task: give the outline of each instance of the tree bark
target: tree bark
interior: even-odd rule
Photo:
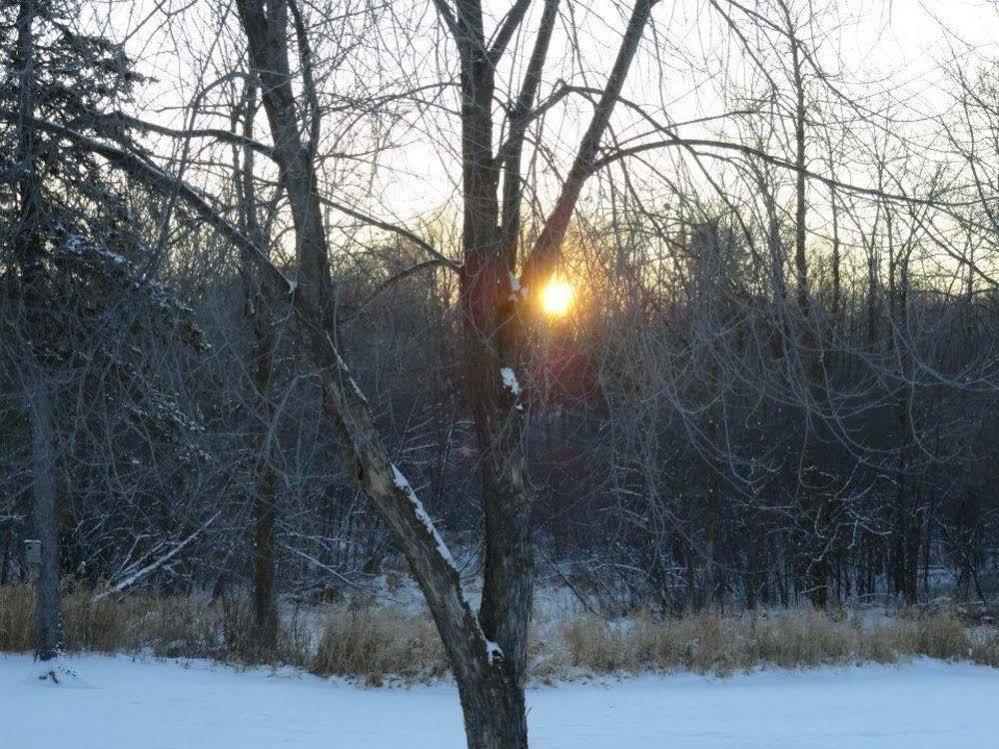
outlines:
[[[258,657],[272,653],[276,650],[279,625],[275,584],[274,531],[277,513],[275,505],[277,477],[272,463],[271,438],[275,415],[270,393],[271,378],[276,344],[274,312],[280,303],[280,293],[268,274],[259,273],[251,258],[243,253],[241,260],[246,309],[252,330],[252,339],[249,368],[252,373],[252,388],[247,400],[258,408],[257,446],[253,474],[253,566],[252,570],[254,631],[252,645]],[[243,146],[241,164],[239,148],[234,146],[234,162],[237,194],[240,201],[240,229],[266,253],[267,243],[257,213],[258,206],[254,181],[254,150],[248,146]],[[242,135],[246,142],[253,142],[253,120],[258,108],[255,83],[249,83],[246,88],[241,110],[233,115],[233,130],[242,116]]]
[[[35,119],[35,42],[33,26],[37,10],[34,0],[21,0],[16,24],[17,32],[14,66],[20,71],[19,110],[17,160],[22,173],[18,181],[19,213],[14,239],[15,253],[20,269],[26,322],[31,340],[43,340],[46,335],[42,296],[43,256],[44,248],[41,227],[44,200],[37,168],[37,132],[29,123]],[[35,537],[41,542],[41,561],[36,587],[36,657],[42,661],[57,657],[62,645],[58,587],[59,569],[56,468],[51,396],[41,367],[34,367],[36,380],[29,387],[27,398],[32,435],[32,511]],[[29,342],[27,356],[34,362],[34,353]]]
[[[50,400],[48,391],[43,381],[36,385],[30,404],[32,429],[32,458],[33,480],[32,487],[34,528],[36,537],[41,543],[41,562],[36,583],[36,658],[42,662],[59,656],[62,644],[59,592],[59,558],[57,504],[57,489],[55,475],[54,433]]]

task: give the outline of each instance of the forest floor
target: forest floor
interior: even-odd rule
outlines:
[[[238,669],[211,661],[99,655],[68,656],[61,661],[60,684],[38,680],[43,667],[27,655],[0,655],[0,744],[11,749],[53,745],[81,749],[258,749],[396,749],[460,749],[465,745],[456,690],[446,681],[395,688],[368,688],[291,669]],[[994,745],[999,731],[999,671],[987,667],[921,658],[904,664],[831,667],[794,671],[765,669],[723,678],[685,673],[616,679],[604,678],[530,688],[528,699],[532,747],[539,749],[708,749],[782,747],[801,749],[978,749]]]

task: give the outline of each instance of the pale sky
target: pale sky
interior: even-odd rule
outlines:
[[[999,55],[999,5],[993,0],[844,0],[819,24],[826,28],[836,25],[819,48],[819,55],[832,72],[839,72],[844,90],[880,102],[890,100],[913,121],[906,127],[931,131],[934,126],[917,120],[938,114],[949,104],[940,65],[956,56],[969,59]],[[720,95],[726,79],[750,86],[754,73],[746,67],[736,41],[705,0],[662,0],[654,10],[655,34],[648,34],[624,94],[677,122],[722,112],[726,107]],[[93,3],[94,20],[118,38],[126,40],[142,71],[157,79],[140,95],[140,115],[179,126],[182,105],[220,74],[200,63],[210,47],[218,55],[236,41],[216,38],[222,15],[235,24],[235,9],[222,3],[142,0],[136,3]],[[460,172],[457,121],[435,112],[407,116],[408,127],[396,128],[392,140],[395,147],[379,159],[379,170],[371,183],[366,172],[341,179],[347,195],[335,195],[382,217],[410,223],[454,201]],[[440,80],[440,65],[456,69],[456,54],[446,34],[439,32],[430,0],[395,2],[391,32],[379,29],[379,68],[401,67],[407,79],[424,84]],[[581,54],[570,56],[565,35],[557,36],[542,95],[582,68],[590,85],[601,86],[625,24],[625,4],[616,0],[563,1],[563,13],[573,12]],[[590,109],[576,100],[550,113],[544,125],[561,164],[568,161]],[[636,121],[619,108],[613,123],[618,136],[632,132]],[[537,1],[526,26],[532,30],[541,6]],[[498,16],[511,2],[489,3]],[[161,11],[166,7],[178,11],[167,24]],[[326,122],[327,135],[333,137],[337,122]],[[399,32],[399,18],[412,26]]]

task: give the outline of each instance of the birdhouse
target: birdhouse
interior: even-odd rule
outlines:
[[[41,541],[34,539],[27,539],[24,541],[25,549],[25,554],[26,560],[29,565],[41,565]]]

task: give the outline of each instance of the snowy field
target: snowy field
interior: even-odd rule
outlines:
[[[461,749],[464,745],[456,693],[446,684],[387,689],[365,689],[288,670],[236,670],[203,661],[136,661],[128,657],[78,656],[65,661],[78,675],[55,687],[37,680],[40,669],[29,656],[0,656],[0,745],[6,749],[67,746],[76,749],[273,749],[284,748]],[[646,677],[535,688],[529,694],[531,745],[537,749],[706,749],[782,747],[797,749],[982,749],[999,745],[999,670],[924,660],[901,666],[871,666],[795,672],[770,671],[724,679],[686,675]]]

